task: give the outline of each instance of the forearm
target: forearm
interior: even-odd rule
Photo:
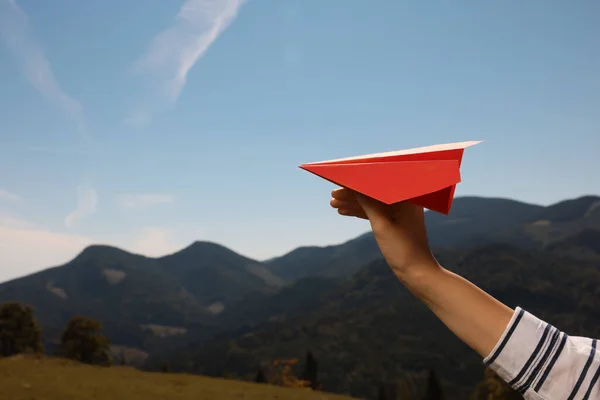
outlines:
[[[441,267],[436,265],[417,269],[411,274],[399,278],[413,294],[429,307],[434,314],[460,339],[483,357],[487,356],[493,349],[510,321],[514,311],[489,295],[465,279]]]
[[[484,358],[485,365],[493,370],[510,386],[528,399],[600,398],[600,388],[596,385],[600,380],[600,354],[596,351],[597,341],[589,338],[572,337],[518,307],[515,311],[495,299],[465,279],[437,265],[431,264],[399,277],[411,292],[428,306],[449,329]]]

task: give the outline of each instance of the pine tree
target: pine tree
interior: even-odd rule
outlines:
[[[318,371],[318,364],[310,350],[308,350],[306,354],[306,359],[305,364],[304,371],[301,377],[302,380],[310,382],[310,387],[315,391],[318,387],[318,379],[317,375]]]
[[[441,400],[445,398],[441,384],[437,375],[433,369],[430,369],[428,375],[426,390],[425,397],[422,399],[427,400]]]
[[[378,386],[378,393],[377,400],[388,400],[386,394],[386,388],[384,384],[380,383]]]
[[[266,377],[262,368],[260,366],[257,370],[257,373],[254,380],[257,383],[268,383],[268,381]]]
[[[164,373],[168,373],[170,371],[170,367],[168,363],[169,362],[164,361],[161,367],[161,371]]]
[[[32,307],[16,302],[9,302],[0,305],[0,356],[10,356],[21,353],[43,353],[42,335],[41,330],[34,317],[34,312]]]
[[[102,333],[102,324],[99,322],[86,317],[76,316],[70,320],[61,336],[59,353],[63,356],[88,364],[110,365],[110,361],[109,348],[110,342]]]
[[[378,387],[378,395],[377,399],[380,400],[397,400],[398,398],[398,394],[397,387],[395,384],[385,383],[380,383]]]

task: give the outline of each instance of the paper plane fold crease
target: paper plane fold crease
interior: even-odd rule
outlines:
[[[481,142],[471,141],[433,146],[333,160],[304,164],[299,167],[338,185],[348,188],[388,204],[407,201],[443,214],[449,214],[451,207],[456,185],[461,182],[460,168],[464,149]]]

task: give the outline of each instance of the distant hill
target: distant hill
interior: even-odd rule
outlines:
[[[280,257],[272,259],[266,262],[269,269],[274,273],[289,281],[295,281],[305,277],[316,276],[337,278],[346,276],[356,271],[367,263],[382,257],[373,235],[369,232],[339,245],[333,245],[325,247],[319,247],[315,246],[298,248]]]
[[[600,230],[590,229],[586,229],[561,241],[554,242],[547,246],[548,250],[577,258],[587,258],[600,259]]]
[[[234,302],[251,292],[264,293],[274,292],[283,284],[282,280],[274,275],[258,262],[239,255],[221,245],[205,242],[196,242],[177,253],[164,257],[155,259],[133,254],[110,246],[90,246],[68,263],[8,282],[0,285],[0,301],[19,301],[32,305],[35,309],[49,344],[56,339],[68,320],[75,314],[82,314],[103,321],[105,332],[116,345],[147,348],[148,342],[165,336],[180,335],[189,330],[209,324],[213,316],[221,312]]]
[[[264,290],[270,288],[279,288],[285,285],[285,281],[274,274],[259,262],[240,255],[223,246],[208,242],[196,242],[188,247],[174,254],[157,259],[163,271],[167,272],[180,282],[195,298],[215,310],[221,309],[220,305],[242,297],[247,293]]]
[[[378,379],[393,380],[408,374],[418,374],[431,367],[435,368],[451,398],[466,398],[470,388],[483,376],[481,359],[453,335],[397,281],[383,260],[377,260],[336,286],[319,293],[317,302],[309,307],[286,310],[257,325],[231,332],[205,343],[183,349],[173,355],[172,365],[185,371],[218,376],[226,373],[242,377],[255,366],[280,357],[300,357],[309,348],[320,363],[320,372],[325,389],[362,398],[375,398],[374,384]],[[471,250],[446,250],[435,254],[444,266],[465,276],[511,306],[520,305],[573,335],[600,336],[600,304],[596,300],[600,286],[600,261],[592,259],[578,259],[555,253],[548,249],[525,249],[506,244],[491,244]],[[564,251],[575,238],[568,238],[559,247]],[[286,302],[280,296],[276,303]],[[306,287],[301,279],[298,284]]]
[[[502,242],[528,248],[540,248],[552,242],[577,233],[585,229],[600,229],[600,197],[586,196],[577,199],[565,201],[546,207],[507,199],[474,197],[460,197],[455,199],[451,212],[448,216],[426,211],[426,221],[430,243],[435,248],[470,248],[491,243]],[[342,277],[351,275],[368,262],[378,259],[381,255],[372,234],[366,233],[357,238],[339,245],[323,247],[302,247],[284,255],[266,262],[271,271],[284,279],[292,281],[308,276]]]
[[[560,202],[541,209],[539,214],[535,214],[520,224],[499,229],[494,232],[481,232],[475,237],[470,238],[471,244],[478,245],[491,242],[500,242],[510,243],[522,246],[538,247],[545,247],[586,230],[600,230],[600,197],[594,196],[585,196],[579,198]]]

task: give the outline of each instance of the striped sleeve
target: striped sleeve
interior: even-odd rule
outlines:
[[[523,395],[525,399],[545,400],[566,399],[570,400],[591,399],[600,399],[600,349],[597,350],[597,339],[570,336],[519,307],[518,306],[503,334],[492,351],[484,360],[484,364],[496,373],[513,388]]]

